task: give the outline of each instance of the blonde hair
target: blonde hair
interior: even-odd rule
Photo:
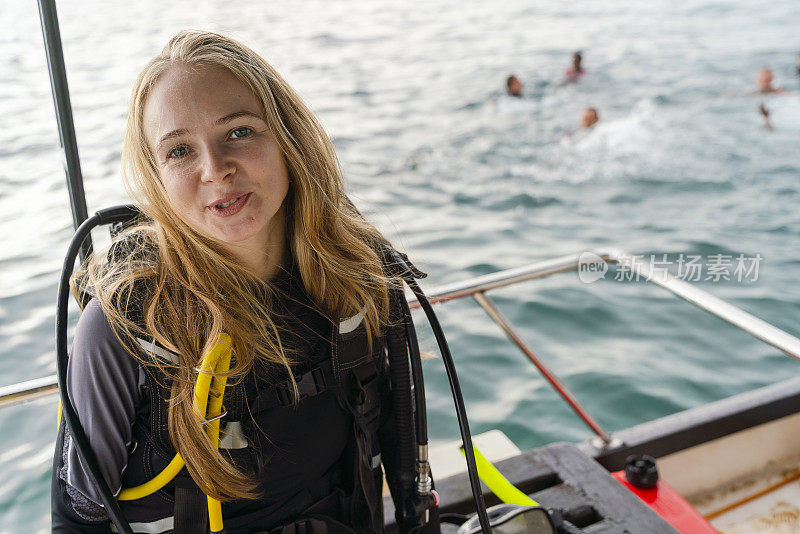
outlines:
[[[159,362],[142,362],[160,367],[171,381],[169,408],[169,432],[176,450],[183,456],[190,474],[206,494],[222,500],[254,498],[260,494],[254,476],[240,471],[222,456],[207,437],[192,406],[196,369],[210,342],[223,330],[234,338],[235,349],[229,383],[243,377],[258,360],[290,370],[291,361],[283,349],[271,313],[272,288],[268,281],[261,280],[235,259],[217,241],[193,230],[171,209],[143,128],[143,113],[150,93],[162,74],[176,65],[224,67],[255,94],[261,103],[264,118],[281,148],[291,184],[284,203],[288,246],[308,296],[333,322],[362,312],[371,338],[379,333],[388,316],[388,284],[377,249],[384,239],[360,214],[345,196],[341,171],[332,144],[317,119],[279,74],[254,51],[227,37],[209,32],[183,31],[174,36],[157,56],[144,67],[133,87],[123,148],[123,172],[127,187],[148,219],[128,233],[124,258],[106,262],[94,259],[88,269],[88,282],[123,343],[145,333],[180,356],[179,364],[168,366]],[[143,327],[131,318],[136,306],[141,306]]]

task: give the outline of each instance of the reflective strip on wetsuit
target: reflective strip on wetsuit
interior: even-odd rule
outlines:
[[[144,350],[156,356],[174,363],[178,363],[179,359],[177,355],[156,345],[155,340],[147,340],[140,338],[136,338],[138,342]]]
[[[359,312],[359,313],[340,322],[338,329],[340,334],[346,334],[351,332],[355,330],[364,319],[363,312]]]
[[[153,522],[139,522],[130,524],[131,530],[136,533],[153,534],[161,534],[170,531],[174,529],[174,517],[170,516]],[[119,532],[114,524],[112,523],[111,528],[112,532],[117,533]]]
[[[222,436],[219,443],[219,448],[224,449],[242,449],[248,447],[248,441],[243,432],[241,422],[237,421],[226,422],[224,427],[221,431]]]

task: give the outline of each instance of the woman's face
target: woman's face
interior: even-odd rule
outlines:
[[[231,245],[241,245],[250,249],[263,251],[283,240],[285,221],[282,207],[289,187],[288,173],[280,148],[262,116],[260,102],[253,93],[227,70],[216,66],[188,66],[178,65],[163,73],[152,89],[144,107],[144,132],[171,207],[180,218],[199,233],[221,240]]]

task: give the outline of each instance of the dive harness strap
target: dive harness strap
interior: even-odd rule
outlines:
[[[194,534],[208,532],[208,516],[207,497],[184,468],[174,479],[175,498],[174,507],[174,534]]]
[[[336,382],[334,378],[331,360],[327,359],[316,367],[301,375],[295,377],[299,396],[299,400],[314,396],[332,388]],[[292,384],[291,380],[287,379],[276,384],[272,387],[262,389],[251,405],[251,411],[254,415],[273,408],[282,406],[284,407],[292,405],[294,401]]]

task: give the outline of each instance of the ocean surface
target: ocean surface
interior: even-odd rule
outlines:
[[[335,142],[354,202],[428,274],[427,288],[590,248],[619,247],[649,260],[651,255],[676,274],[687,275],[686,262],[702,267],[696,285],[793,334],[800,335],[800,82],[795,65],[800,47],[800,4],[796,1],[697,0],[686,2],[575,1],[501,2],[259,2],[60,1],[59,14],[89,211],[127,201],[119,177],[120,148],[129,89],[138,71],[178,29],[197,28],[224,32],[243,40],[269,59],[315,110]],[[646,282],[631,280],[613,266],[602,280],[584,284],[576,273],[563,274],[491,293],[503,313],[604,427],[614,430],[796,376],[800,363]],[[54,317],[57,277],[73,229],[38,17],[34,2],[1,2],[0,19],[0,386],[54,374]],[[474,302],[463,299],[436,307],[452,345],[474,433],[499,428],[524,450],[556,440],[580,441],[592,435]],[[49,492],[57,401],[52,397],[0,410],[0,533],[46,532],[49,527]],[[436,442],[458,438],[458,429],[441,360],[425,361],[431,439]],[[772,67],[776,84],[792,91],[783,96],[752,96],[758,69]],[[587,73],[577,84],[561,84],[574,50],[582,50]],[[524,81],[524,99],[504,96],[505,78],[514,72]],[[592,130],[581,130],[580,117],[586,106],[597,108],[601,120]],[[769,111],[774,130],[767,132],[756,109],[762,101]],[[436,352],[431,333],[421,325],[423,350]]]

